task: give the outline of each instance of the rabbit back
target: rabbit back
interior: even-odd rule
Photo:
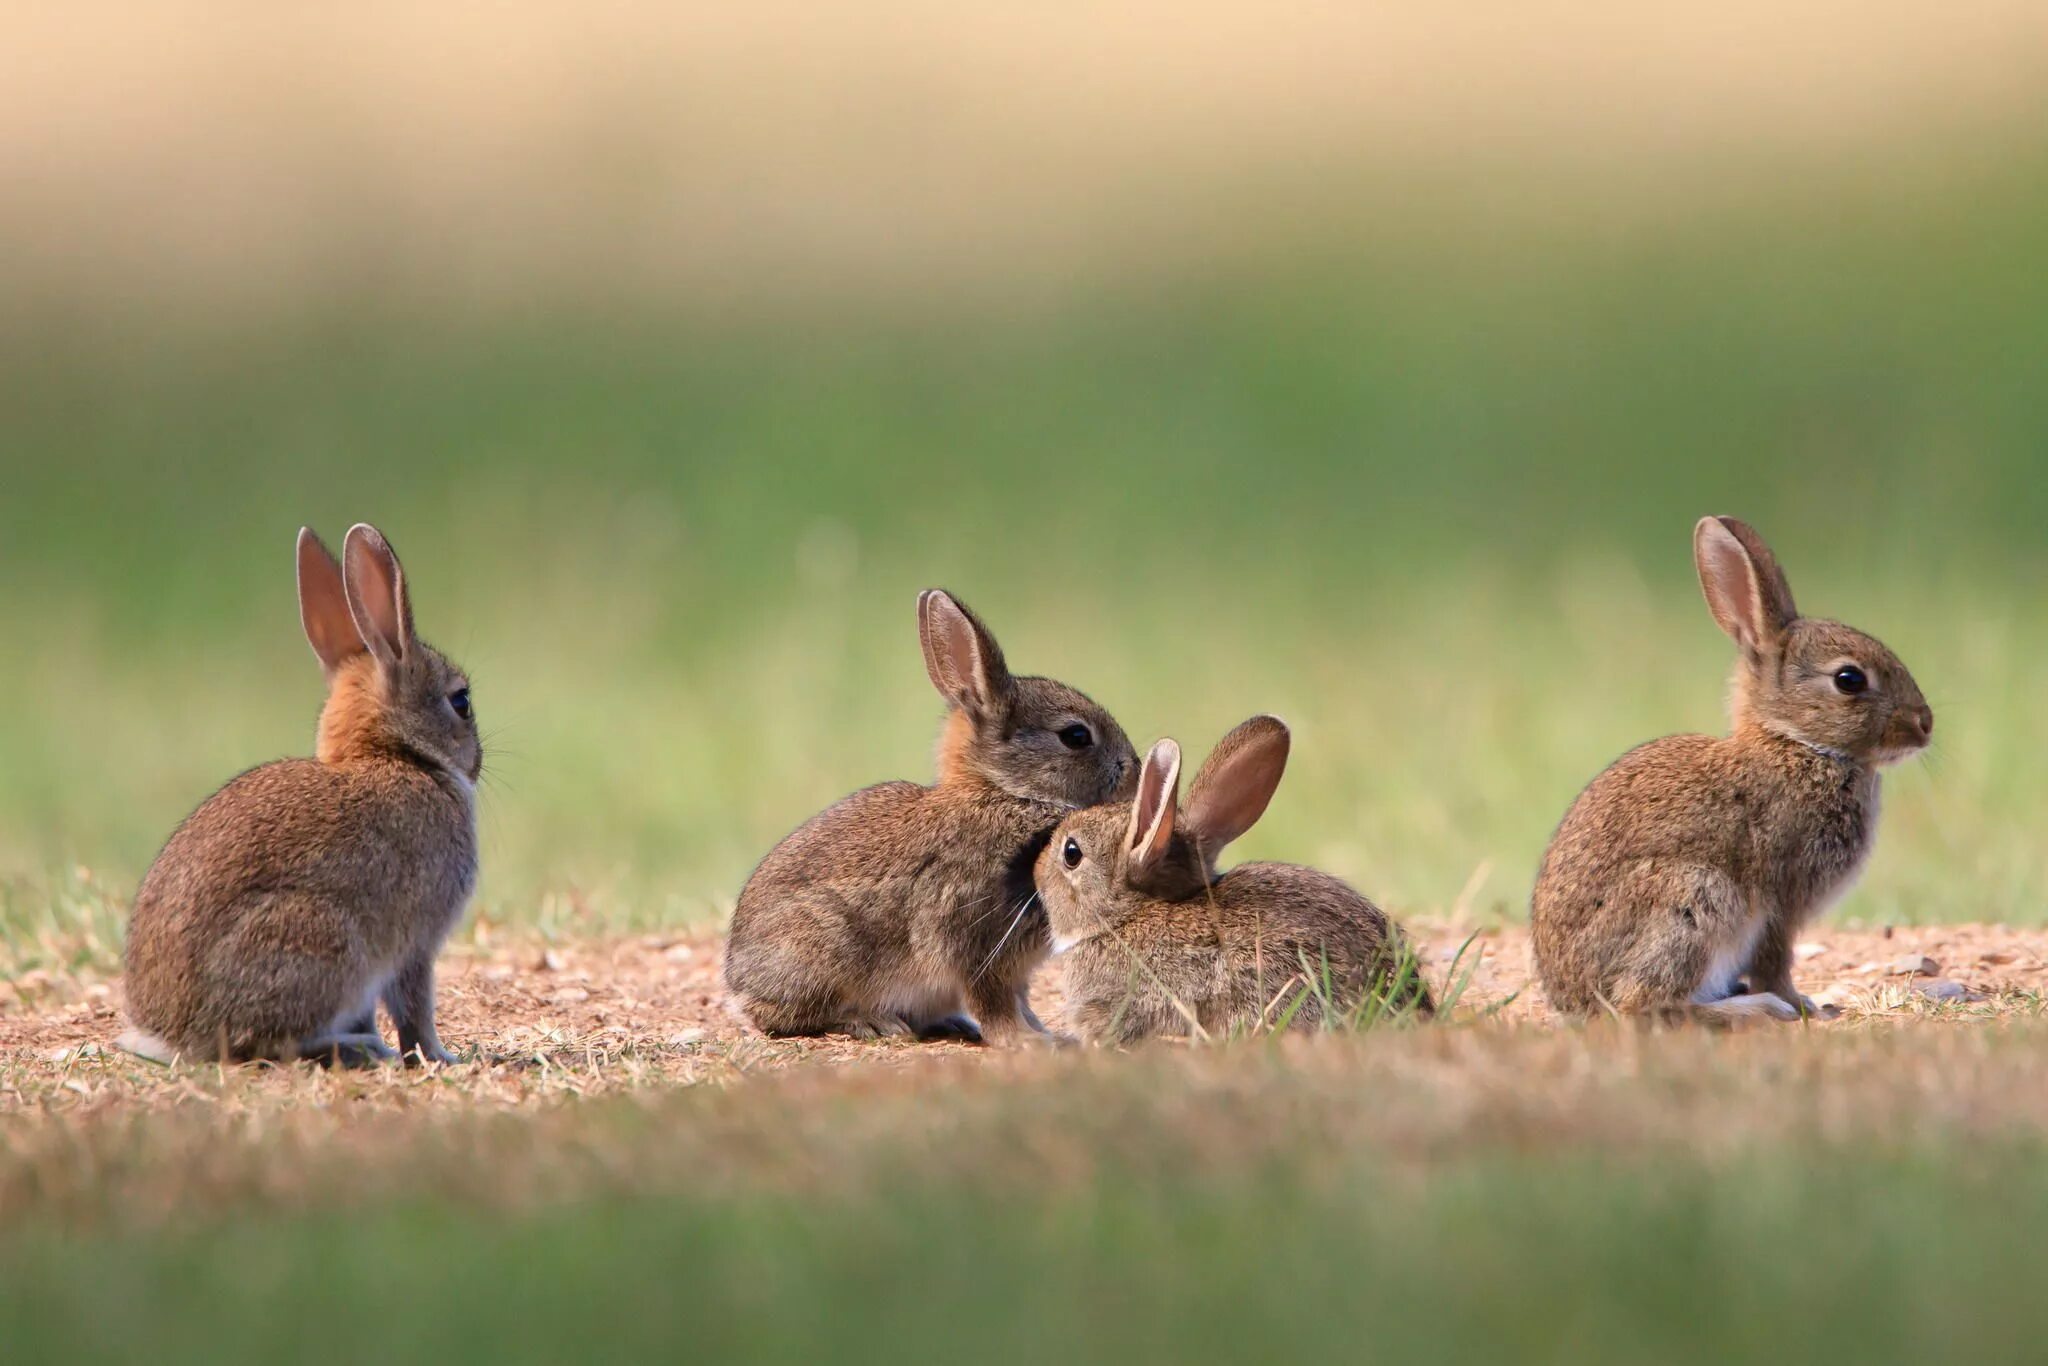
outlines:
[[[1321,1028],[1326,1002],[1346,1016],[1379,992],[1425,1016],[1435,1007],[1404,934],[1382,911],[1340,879],[1299,865],[1253,862],[1233,868],[1196,896],[1181,900],[1149,899],[1120,913],[1115,930],[1090,936],[1067,953],[1064,966],[1069,1023],[1086,1038],[1122,1044],[1153,1035],[1184,1036],[1199,1028],[1211,1037],[1287,1018],[1290,1029]]]
[[[1766,935],[1788,935],[1852,883],[1872,844],[1879,807],[1876,773],[1780,737],[1752,733],[1728,739],[1691,735],[1656,740],[1625,755],[1593,781],[1571,808],[1546,853],[1532,900],[1532,944],[1539,976],[1554,1007],[1568,1013],[1665,1009],[1726,995]]]
[[[1339,878],[1301,865],[1268,862],[1238,865],[1215,884],[1215,903],[1223,928],[1224,968],[1232,1011],[1241,1020],[1272,1019],[1301,998],[1291,1022],[1297,1029],[1321,1026],[1325,999],[1340,1011],[1349,1012],[1374,993],[1391,993],[1395,1002],[1428,1016],[1434,1004],[1421,978],[1419,962],[1401,929],[1378,907]]]
[[[209,799],[181,825],[159,855],[138,892],[128,934],[126,992],[135,1024],[191,1056],[257,1057],[326,1030],[337,1018],[361,1011],[403,958],[438,946],[460,914],[474,884],[477,862],[470,798],[451,781],[400,761],[334,765],[290,759],[250,770]]]
[[[749,1017],[771,1033],[810,1033],[866,1026],[881,1028],[903,1016],[919,1024],[958,1010],[975,985],[992,980],[1018,990],[1048,947],[1044,916],[1035,906],[1029,870],[1059,809],[983,789],[962,791],[893,781],[860,791],[815,816],[774,848],[749,880],[734,911],[726,952],[726,980]]]

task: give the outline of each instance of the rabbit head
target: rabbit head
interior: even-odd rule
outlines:
[[[301,529],[298,544],[298,590],[304,631],[327,676],[330,694],[321,717],[317,755],[325,763],[372,756],[401,757],[447,773],[471,789],[481,774],[482,752],[466,674],[416,635],[403,570],[389,543],[374,527],[359,523],[348,532],[339,562],[311,529]]]
[[[1141,768],[1133,801],[1096,807],[1070,815],[1053,834],[1035,870],[1056,946],[1063,948],[1105,930],[1114,930],[1150,903],[1187,901],[1199,897],[1215,881],[1221,850],[1252,827],[1264,813],[1284,773],[1290,746],[1289,730],[1277,717],[1257,716],[1237,727],[1219,743],[1193,781],[1185,809],[1179,805],[1180,747],[1168,738],[1155,743]]]
[[[1018,799],[1077,808],[1130,795],[1138,763],[1128,736],[1107,712],[1079,691],[1047,678],[1012,676],[994,637],[973,613],[948,593],[934,589],[920,594],[918,606],[920,640],[929,677],[951,708],[938,753],[941,784],[975,779]]]
[[[1695,559],[1702,587],[1713,618],[1741,649],[1732,695],[1737,728],[1750,724],[1816,749],[1873,765],[1894,762],[1920,751],[1930,741],[1934,717],[1914,678],[1899,658],[1875,638],[1840,623],[1799,616],[1787,578],[1756,530],[1734,518],[1706,517],[1695,528]]]

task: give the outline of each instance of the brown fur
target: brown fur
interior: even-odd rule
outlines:
[[[483,763],[473,718],[458,717],[450,698],[468,682],[445,658],[414,636],[402,569],[379,533],[359,525],[345,541],[346,572],[308,530],[300,534],[300,595],[305,631],[329,676],[329,697],[320,719],[316,758],[279,761],[246,772],[209,799],[177,829],[142,882],[129,926],[126,989],[129,1014],[139,1033],[124,1036],[123,1044],[149,1056],[244,1060],[312,1055],[358,1061],[394,1056],[375,1031],[375,1008],[381,997],[409,1059],[450,1062],[434,1028],[433,960],[468,899],[477,870],[473,790]]]
[[[1852,882],[1871,848],[1878,816],[1879,766],[1923,749],[1932,731],[1933,716],[1907,668],[1877,640],[1838,623],[1799,617],[1785,576],[1755,530],[1732,519],[1708,518],[1695,531],[1695,556],[1712,615],[1739,645],[1730,737],[1675,736],[1634,749],[1593,781],[1567,814],[1546,855],[1532,902],[1533,943],[1539,973],[1553,1007],[1574,1015],[1600,1011],[1728,1019],[1750,1015],[1792,1018],[1820,1012],[1792,985],[1792,949],[1800,928]],[[1844,663],[1863,670],[1869,687],[1858,696],[1843,692],[1833,679]]]
[[[919,597],[920,639],[933,683],[952,706],[939,741],[936,786],[894,781],[857,792],[807,822],[773,849],[750,878],[735,909],[726,954],[726,980],[740,1006],[758,1027],[772,1034],[902,1034],[1002,1038],[1043,1031],[1026,998],[1029,976],[1048,951],[1047,925],[1031,889],[1031,863],[1047,833],[1067,811],[1130,791],[1137,760],[1123,731],[1107,713],[1079,692],[1048,679],[1010,676],[993,636],[963,605],[935,589]],[[1077,751],[1059,740],[1060,730],[1087,726],[1091,742]]]
[[[1196,777],[1186,809],[1177,807],[1180,755],[1174,741],[1160,741],[1145,761],[1136,801],[1078,812],[1060,825],[1038,859],[1036,877],[1063,966],[1069,1018],[1084,1038],[1123,1044],[1153,1035],[1212,1034],[1272,1022],[1293,1007],[1290,1027],[1308,1030],[1323,1023],[1324,995],[1340,1010],[1351,1010],[1376,991],[1428,1015],[1434,1004],[1418,976],[1395,980],[1403,961],[1415,962],[1401,931],[1371,902],[1334,876],[1281,862],[1243,864],[1219,876],[1215,867],[1222,850],[1261,816],[1284,770],[1290,736],[1282,722],[1257,716],[1226,736]]]

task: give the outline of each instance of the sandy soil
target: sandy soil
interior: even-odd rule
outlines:
[[[453,1048],[486,1056],[508,1081],[534,1071],[574,1074],[603,1090],[616,1077],[637,1084],[694,1082],[736,1064],[898,1065],[927,1057],[985,1052],[960,1045],[764,1039],[731,1012],[720,982],[720,943],[715,933],[700,932],[551,944],[527,939],[451,949],[444,959],[441,1032]],[[2038,1014],[2048,993],[2048,935],[1998,926],[1972,925],[1874,930],[1827,927],[1802,946],[1799,982],[1815,999],[1841,1007],[1842,1018],[1819,1028],[1859,1029],[1908,1021],[1969,1022]],[[33,972],[0,985],[0,1111],[71,1086],[76,1093],[114,1083],[150,1086],[153,1070],[104,1052],[120,1029],[118,982]],[[1556,1024],[1531,978],[1526,931],[1513,927],[1478,932],[1463,963],[1474,970],[1456,1009],[1461,1018],[1484,1014],[1497,1024],[1543,1027]],[[1442,986],[1469,931],[1420,927],[1432,975]],[[1035,997],[1055,1028],[1062,1016],[1056,968],[1043,971]]]

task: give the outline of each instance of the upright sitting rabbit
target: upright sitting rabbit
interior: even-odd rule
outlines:
[[[307,1057],[353,1064],[398,1058],[376,1029],[376,1005],[383,1001],[408,1062],[452,1062],[435,1031],[434,959],[470,896],[477,872],[474,791],[483,760],[466,676],[416,636],[401,563],[378,530],[362,524],[348,532],[340,564],[309,529],[298,535],[298,587],[303,628],[328,677],[329,696],[320,719],[316,757],[269,763],[237,777],[194,812],[175,832],[142,882],[133,910],[127,946],[126,997],[133,1029],[119,1043],[145,1057],[238,1060]]]
[[[725,966],[727,984],[752,1022],[770,1034],[912,1035],[990,1040],[1044,1035],[1027,997],[1029,975],[1048,953],[1046,922],[1030,884],[1033,862],[1051,830],[1068,811],[1130,792],[1137,760],[1125,733],[1103,709],[1072,688],[1048,679],[1012,676],[993,637],[969,610],[944,591],[929,590],[918,601],[919,632],[929,677],[951,708],[939,744],[937,785],[891,782],[857,792],[808,821],[771,851],[749,879],[733,914]]]
[[[1690,734],[1654,741],[1627,754],[1593,781],[1567,814],[1545,857],[1531,907],[1538,972],[1553,1007],[1574,1015],[1602,1010],[1721,1021],[1754,1015],[1794,1020],[1821,1012],[1792,984],[1792,952],[1799,929],[1851,884],[1871,848],[1879,810],[1879,768],[1925,748],[1935,720],[1911,674],[1892,652],[1870,636],[1835,622],[1800,617],[1785,576],[1759,534],[1739,520],[1709,517],[1694,531],[1696,566],[1713,618],[1740,648],[1733,690],[1733,733],[1725,740]]]
[[[1426,1016],[1434,1007],[1402,932],[1372,903],[1336,877],[1288,863],[1251,863],[1217,874],[1220,852],[1260,819],[1281,779],[1290,748],[1289,730],[1276,718],[1259,715],[1224,737],[1196,776],[1185,809],[1178,807],[1181,750],[1170,738],[1155,745],[1142,766],[1135,801],[1078,812],[1063,822],[1039,857],[1036,875],[1063,970],[1069,1022],[1090,1042],[1127,1043],[1151,1035],[1214,1033],[1286,1020],[1294,1028],[1318,1027],[1328,1011],[1353,1012],[1373,994]]]

